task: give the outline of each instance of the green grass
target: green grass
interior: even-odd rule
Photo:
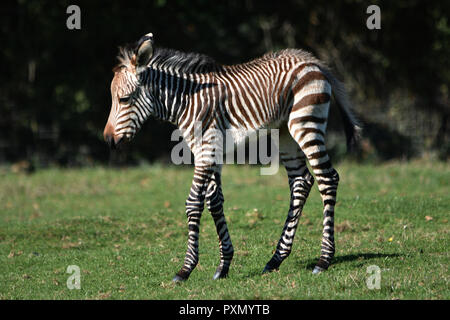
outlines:
[[[43,170],[31,175],[7,173],[5,169],[0,175],[0,299],[449,299],[449,228],[450,198],[449,194],[450,168],[448,164],[419,162],[406,164],[360,165],[345,163],[337,166],[341,179],[336,210],[336,258],[328,271],[317,276],[310,273],[320,253],[322,207],[316,184],[304,209],[291,256],[282,264],[279,271],[262,276],[261,271],[272,254],[281,232],[288,208],[289,194],[284,168],[276,176],[260,176],[258,167],[240,166],[225,166],[223,173],[223,186],[226,215],[236,254],[228,278],[216,282],[211,279],[219,259],[217,237],[212,219],[206,209],[203,215],[200,238],[200,262],[188,281],[181,284],[174,284],[170,281],[183,262],[187,241],[187,227],[184,206],[192,178],[192,168],[154,166],[145,168],[120,169]],[[81,270],[81,290],[69,290],[66,286],[68,265],[78,265]],[[366,285],[367,268],[376,264],[381,270],[381,289],[369,290]]]

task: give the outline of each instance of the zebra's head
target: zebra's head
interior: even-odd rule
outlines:
[[[111,83],[112,104],[108,120],[103,133],[105,141],[113,148],[117,146],[124,140],[131,140],[151,113],[149,111],[152,106],[143,106],[142,101],[139,97],[142,90],[139,75],[144,70],[151,59],[153,54],[153,35],[149,33],[140,39],[134,48],[120,48],[120,52],[118,58],[120,63],[113,69],[114,77]]]

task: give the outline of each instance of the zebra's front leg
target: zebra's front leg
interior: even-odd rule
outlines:
[[[207,167],[196,166],[195,168],[193,180],[189,195],[186,201],[186,213],[188,221],[188,246],[183,266],[173,279],[174,282],[184,281],[188,279],[191,273],[198,263],[198,246],[200,222],[202,211],[203,213],[206,189],[212,173],[211,169]]]
[[[223,211],[223,204],[224,200],[221,188],[220,169],[212,175],[206,194],[206,200],[208,209],[213,217],[219,241],[220,255],[220,263],[213,277],[214,280],[224,278],[228,275],[229,268],[233,257],[234,251]]]
[[[305,162],[302,159],[298,164],[298,166],[293,168],[286,166],[288,172],[289,182],[291,193],[290,206],[287,218],[279,241],[277,245],[276,251],[273,256],[264,268],[263,273],[271,272],[278,269],[282,262],[288,257],[291,252],[295,234],[302,211],[304,205],[311,189],[314,183],[314,179],[308,170]],[[293,159],[295,160],[299,161],[299,159]]]

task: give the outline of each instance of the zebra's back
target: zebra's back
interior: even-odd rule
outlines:
[[[304,50],[288,49],[281,51],[267,54],[262,57],[243,64],[224,67],[222,72],[217,73],[216,80],[222,94],[223,98],[217,109],[216,116],[226,129],[232,129],[242,131],[252,131],[267,127],[275,127],[288,120],[293,107],[297,107],[296,112],[298,114],[327,116],[328,110],[315,110],[314,105],[316,101],[310,100],[301,103],[310,103],[309,109],[300,110],[300,105],[293,105],[297,100],[301,100],[297,95],[306,96],[323,92],[329,96],[331,92],[331,87],[321,69],[322,63]]]

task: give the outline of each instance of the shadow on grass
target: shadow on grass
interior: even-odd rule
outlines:
[[[351,254],[339,256],[334,257],[331,264],[332,265],[354,261],[360,261],[362,262],[368,260],[382,258],[387,258],[398,257],[402,255],[395,253],[391,254],[379,253],[361,253],[359,254]],[[313,260],[313,259],[309,260],[307,265],[306,268],[309,269],[313,270],[318,260],[318,258]]]
[[[331,266],[347,262],[358,261],[362,263],[366,262],[367,260],[383,258],[392,258],[402,256],[401,254],[395,253],[391,254],[379,253],[362,253],[358,254],[351,254],[339,256],[334,257],[332,261]],[[313,270],[318,260],[318,256],[317,259],[310,259],[307,261],[301,261],[298,263],[302,266],[306,264],[306,269]],[[247,278],[251,278],[260,276],[264,276],[262,273],[262,268],[260,269],[254,269],[244,277]],[[277,270],[273,272],[278,272]],[[271,273],[267,273],[266,275]]]

